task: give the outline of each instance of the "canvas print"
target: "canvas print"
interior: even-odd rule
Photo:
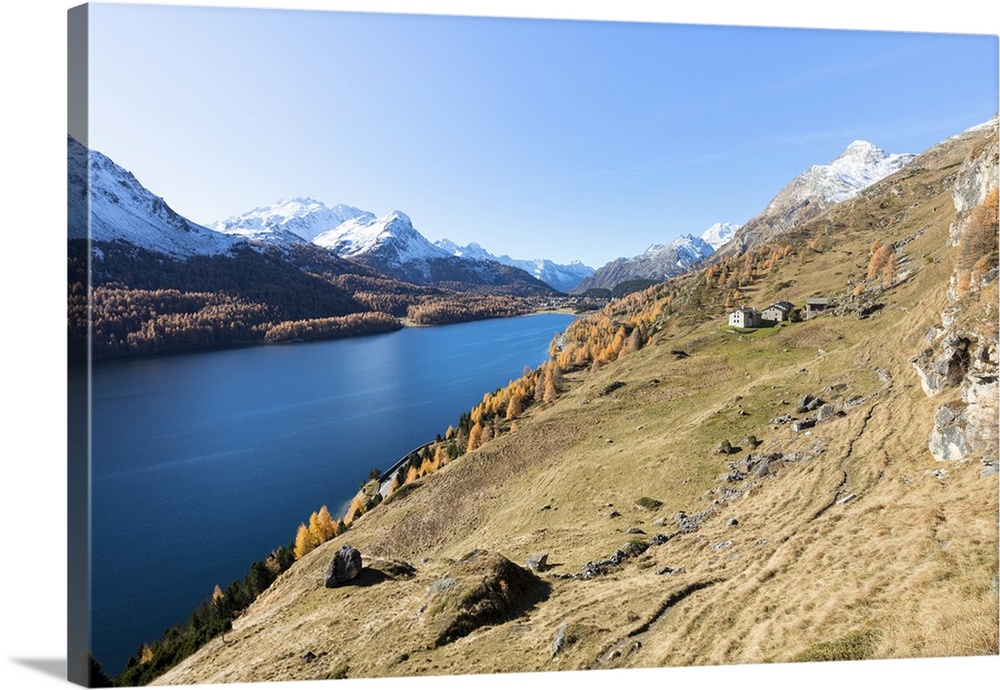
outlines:
[[[998,36],[91,3],[69,10],[68,225],[70,680],[103,687],[998,655]]]

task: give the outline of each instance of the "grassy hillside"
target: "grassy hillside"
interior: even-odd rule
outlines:
[[[777,244],[611,305],[602,316],[614,328],[631,308],[650,317],[646,346],[603,363],[566,368],[558,400],[532,405],[513,430],[412,484],[414,488],[369,510],[347,532],[305,555],[233,623],[233,628],[159,679],[160,684],[903,657],[998,654],[997,477],[977,456],[942,464],[927,449],[937,409],[955,390],[928,398],[909,359],[927,347],[926,336],[949,304],[961,307],[959,321],[996,342],[996,278],[952,303],[947,295],[959,248],[951,245],[948,232],[956,214],[952,191],[964,161],[987,146],[996,129],[947,141],[900,173],[778,238]],[[763,307],[782,298],[801,305],[808,296],[832,297],[838,308],[809,321],[741,332],[726,327],[726,311],[737,303]],[[354,584],[324,589],[323,572],[332,555],[346,542],[360,549],[367,568]],[[898,265],[891,279],[866,280],[874,241],[894,243]],[[818,413],[824,421],[796,432],[783,415],[804,419]],[[534,575],[518,566],[545,552],[548,568]],[[797,412],[806,395],[820,398],[825,406]],[[724,441],[738,451],[718,452]]]

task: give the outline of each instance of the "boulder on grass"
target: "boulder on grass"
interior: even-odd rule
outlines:
[[[333,588],[344,584],[357,577],[362,569],[362,559],[359,550],[349,545],[344,545],[333,557],[327,567],[325,575],[325,587]]]

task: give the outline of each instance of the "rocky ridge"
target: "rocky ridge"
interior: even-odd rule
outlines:
[[[955,461],[971,456],[981,460],[984,474],[997,473],[998,423],[1000,412],[998,400],[998,376],[1000,372],[996,294],[997,271],[995,267],[983,275],[973,275],[965,281],[969,284],[962,289],[961,269],[957,268],[950,278],[946,306],[941,313],[941,322],[929,330],[925,337],[926,349],[910,359],[927,397],[949,399],[937,408],[928,443],[929,450],[938,461]],[[993,133],[992,141],[969,155],[958,170],[952,195],[957,216],[950,226],[950,245],[958,247],[967,233],[975,232],[973,212],[987,202],[992,190],[993,218],[996,218],[996,191],[998,184],[998,157],[997,122],[995,118],[987,125]]]

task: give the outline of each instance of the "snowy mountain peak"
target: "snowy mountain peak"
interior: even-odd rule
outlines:
[[[410,219],[405,213],[397,210],[379,218],[366,214],[348,220],[331,230],[319,234],[312,240],[315,244],[329,248],[341,257],[349,257],[376,252],[383,256],[384,260],[395,265],[401,265],[415,260],[451,256],[449,252],[432,244],[414,228]]]
[[[711,246],[713,250],[717,250],[722,246],[730,241],[741,226],[737,224],[717,222],[704,231],[699,238]]]
[[[812,166],[797,176],[782,188],[763,211],[743,225],[722,251],[727,254],[740,253],[771,240],[775,236],[816,215],[832,205],[852,198],[865,189],[906,166],[915,156],[911,154],[889,154],[868,141],[854,140],[829,164]]]
[[[863,140],[853,140],[835,160],[850,158],[865,160],[866,159],[880,159],[885,157],[887,153],[870,142]]]
[[[366,211],[341,204],[331,208],[320,202],[309,197],[282,198],[274,204],[258,207],[243,214],[213,223],[209,226],[218,232],[282,244],[291,241],[312,241],[315,236],[336,227],[347,220],[364,216],[375,217]]]
[[[913,159],[914,154],[888,154],[868,141],[855,140],[829,164],[813,166],[793,179],[770,203],[766,212],[779,210],[788,207],[801,207],[808,201],[823,207],[851,198],[864,189],[887,176],[899,170]]]
[[[241,240],[216,233],[177,214],[164,200],[147,189],[129,172],[101,153],[86,148],[72,137],[68,137],[68,235],[70,239],[89,238],[96,241],[122,241],[177,258],[186,258],[197,254],[208,255],[226,252]]]

